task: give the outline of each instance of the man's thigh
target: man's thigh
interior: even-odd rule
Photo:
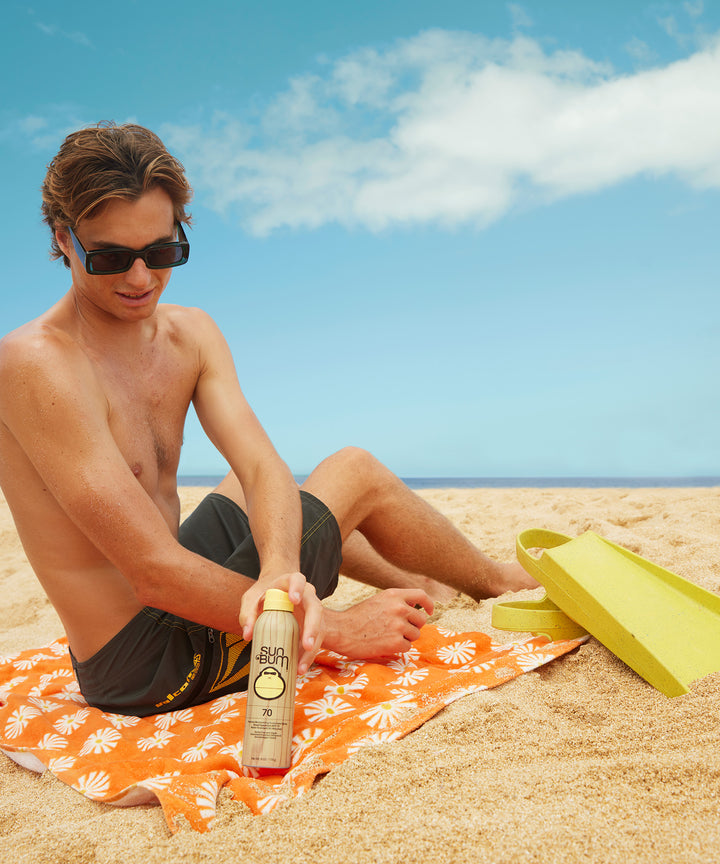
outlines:
[[[259,578],[260,562],[247,515],[236,502],[217,492],[208,495],[180,526],[179,541],[188,549],[234,571],[254,579]],[[324,503],[311,493],[300,491],[303,519],[303,532],[301,542],[301,570],[309,582],[313,584],[319,597],[329,596],[335,589],[342,557],[340,532],[334,515]]]

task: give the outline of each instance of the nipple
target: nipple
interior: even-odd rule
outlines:
[[[135,477],[139,477],[142,472],[142,465],[137,462],[132,464],[131,469],[132,472]]]

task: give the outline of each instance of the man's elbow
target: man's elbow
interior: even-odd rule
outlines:
[[[174,593],[176,577],[179,571],[177,563],[151,556],[143,560],[134,560],[130,566],[123,568],[123,572],[138,601],[141,605],[164,609],[171,611],[168,606],[173,605],[171,599]]]

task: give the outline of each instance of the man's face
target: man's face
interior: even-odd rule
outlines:
[[[153,314],[171,275],[171,269],[149,270],[142,259],[136,259],[127,272],[109,275],[91,275],[87,273],[66,230],[60,229],[56,232],[59,245],[70,261],[74,293],[81,310],[88,314],[102,313],[124,321],[142,320]],[[99,215],[81,220],[75,228],[75,235],[87,252],[105,248],[126,248],[139,251],[152,244],[175,240],[174,210],[170,197],[162,188],[156,187],[134,201],[113,200],[102,209]]]

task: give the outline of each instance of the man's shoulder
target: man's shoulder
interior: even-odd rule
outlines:
[[[202,341],[207,337],[218,332],[218,326],[210,315],[199,307],[182,306],[173,304],[161,304],[158,308],[158,313],[164,326],[172,336],[197,341]]]
[[[44,363],[72,349],[74,343],[67,333],[40,317],[24,324],[0,338],[0,366],[6,368],[21,363]]]
[[[162,303],[157,308],[158,312],[165,321],[176,324],[179,326],[192,326],[203,322],[212,320],[210,315],[201,308],[168,303]]]
[[[0,339],[0,403],[5,406],[11,401],[25,398],[30,391],[38,393],[44,390],[61,387],[86,387],[89,383],[89,361],[77,341],[51,318],[41,316],[10,332]]]

